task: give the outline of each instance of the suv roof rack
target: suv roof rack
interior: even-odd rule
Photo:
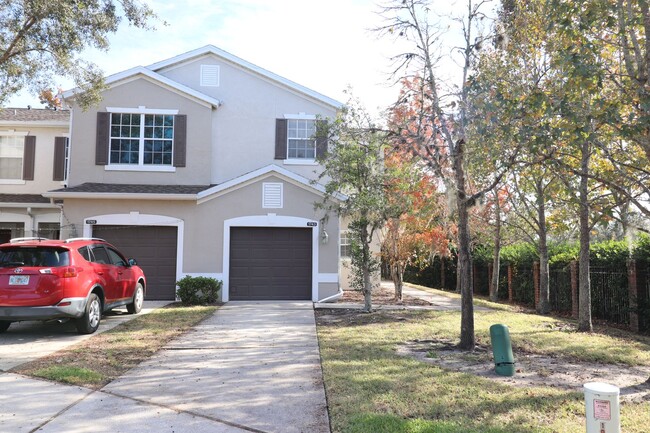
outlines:
[[[66,241],[63,242],[68,243],[76,241],[98,241],[107,242],[105,239],[93,237],[77,237],[75,238],[71,238],[64,240]]]
[[[10,239],[9,243],[15,243],[33,241],[41,241],[50,240],[50,239],[42,237],[17,237],[19,238],[14,238]]]

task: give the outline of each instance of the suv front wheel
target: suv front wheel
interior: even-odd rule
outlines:
[[[101,307],[101,302],[98,296],[94,292],[89,297],[84,313],[81,317],[75,320],[77,329],[80,334],[92,334],[98,329],[101,317],[102,308]]]
[[[143,305],[144,297],[144,291],[143,287],[141,283],[137,283],[133,297],[132,302],[126,305],[128,313],[133,314],[138,314],[141,310]]]

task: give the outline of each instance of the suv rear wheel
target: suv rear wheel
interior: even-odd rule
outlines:
[[[89,297],[83,316],[75,320],[77,329],[80,334],[92,334],[98,329],[101,317],[102,308],[101,307],[101,302],[98,296],[93,292]]]
[[[0,320],[0,333],[2,333],[6,331],[10,326],[11,322],[10,321]]]

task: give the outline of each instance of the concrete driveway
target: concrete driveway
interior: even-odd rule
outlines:
[[[79,335],[73,322],[69,321],[63,323],[52,322],[26,321],[12,323],[9,329],[4,333],[0,334],[0,371],[6,371],[16,366],[58,351],[91,337],[93,335]],[[128,314],[125,308],[119,308],[106,313],[102,318],[99,329],[95,333],[104,332],[120,324],[137,317],[141,314],[146,314],[171,302],[172,301],[145,301],[141,313],[137,315]]]
[[[58,433],[68,432],[83,433],[121,432],[128,433],[194,433],[211,432],[238,433],[243,432],[330,433],[312,303],[306,302],[230,302],[189,333],[175,341],[155,356],[99,391],[93,391],[30,379],[7,373],[0,375],[0,431]]]

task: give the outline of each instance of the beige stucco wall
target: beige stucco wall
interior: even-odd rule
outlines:
[[[193,201],[123,200],[89,199],[65,199],[65,219],[75,227],[75,232],[65,231],[64,237],[83,235],[83,224],[85,219],[103,215],[122,214],[127,215],[133,213],[168,216],[182,220],[184,233],[182,245],[183,265],[180,274],[223,274],[224,220],[246,216],[258,216],[275,214],[279,217],[285,216],[298,217],[319,221],[323,216],[323,211],[314,211],[313,203],[320,200],[321,196],[282,178],[271,175],[256,180],[247,185],[234,189],[198,204]],[[319,274],[329,274],[324,276],[328,281],[319,283],[323,293],[319,293],[319,299],[335,294],[339,281],[329,281],[333,278],[338,280],[338,218],[330,218],[324,226],[315,228],[320,232],[324,227],[330,237],[327,243],[318,242],[318,268],[313,271]],[[282,182],[284,191],[284,206],[280,209],[262,209],[262,186],[263,182]]]
[[[112,88],[104,92],[100,105],[85,111],[73,106],[73,122],[71,134],[71,169],[69,177],[69,185],[73,186],[88,182],[111,183],[164,184],[207,185],[211,184],[211,173],[212,146],[211,142],[212,124],[212,108],[151,82],[147,79],[141,78]],[[180,114],[187,114],[187,167],[177,167],[174,173],[161,172],[107,171],[103,165],[95,165],[97,111],[106,111],[106,107],[132,108],[136,109],[140,106],[153,109],[178,109]]]
[[[212,183],[219,183],[270,164],[277,164],[311,179],[315,177],[314,171],[317,167],[313,165],[285,165],[283,160],[274,160],[275,128],[275,119],[289,115],[306,114],[334,118],[337,113],[334,108],[240,67],[211,55],[207,55],[181,66],[158,71],[162,75],[222,101],[223,105],[213,113],[215,149],[212,160],[213,174],[211,179]],[[200,86],[200,69],[201,65],[218,65],[220,69],[220,82],[218,87]]]

